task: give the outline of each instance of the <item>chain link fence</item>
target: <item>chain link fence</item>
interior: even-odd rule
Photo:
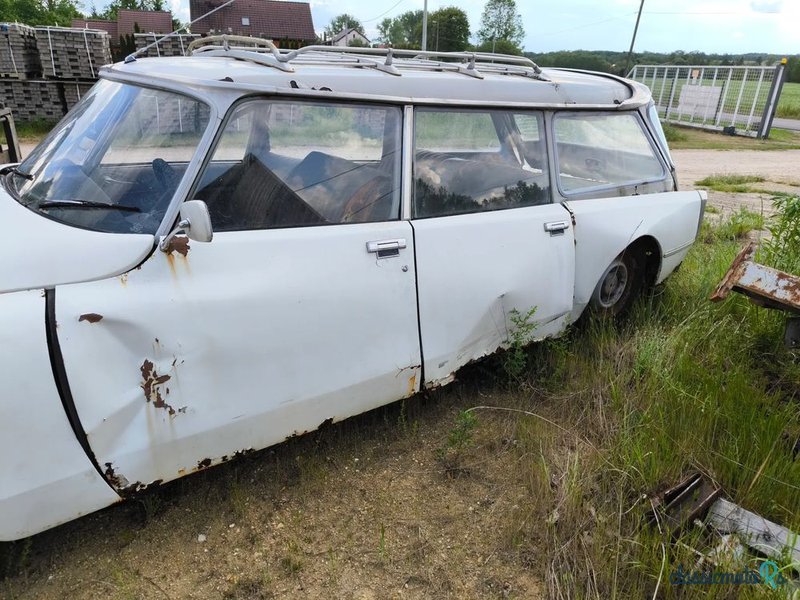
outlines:
[[[668,123],[693,126],[728,133],[764,138],[768,136],[778,101],[784,77],[784,64],[776,67],[636,65],[627,77],[649,86],[661,118]]]

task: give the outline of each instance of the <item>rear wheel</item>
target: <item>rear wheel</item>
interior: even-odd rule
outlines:
[[[642,290],[644,274],[642,257],[634,251],[628,249],[614,259],[603,273],[591,297],[590,306],[593,313],[602,317],[616,317],[627,312]]]

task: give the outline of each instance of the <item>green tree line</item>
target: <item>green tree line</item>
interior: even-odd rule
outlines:
[[[779,63],[784,56],[774,54],[758,53],[736,54],[712,54],[697,52],[674,51],[670,53],[641,52],[634,55],[631,65],[640,64],[745,66],[773,66]],[[623,72],[626,61],[627,53],[616,51],[594,51],[579,50],[541,53],[526,52],[525,55],[544,67],[559,67],[583,69],[625,75]],[[787,57],[787,81],[800,83],[800,55]]]

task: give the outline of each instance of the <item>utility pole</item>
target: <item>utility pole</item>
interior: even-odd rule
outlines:
[[[625,72],[624,70],[623,76],[626,76],[629,71],[631,59],[637,34],[641,16],[644,3],[644,0],[641,0],[636,22],[629,51],[626,61]]]
[[[427,51],[427,31],[428,11],[427,7],[428,3],[427,0],[425,0],[424,3],[423,17],[422,28],[422,36],[421,47],[422,51]]]

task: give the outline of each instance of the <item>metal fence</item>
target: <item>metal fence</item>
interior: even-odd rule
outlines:
[[[784,64],[773,67],[636,65],[627,76],[649,87],[662,119],[668,122],[760,138],[768,137],[784,78]]]

